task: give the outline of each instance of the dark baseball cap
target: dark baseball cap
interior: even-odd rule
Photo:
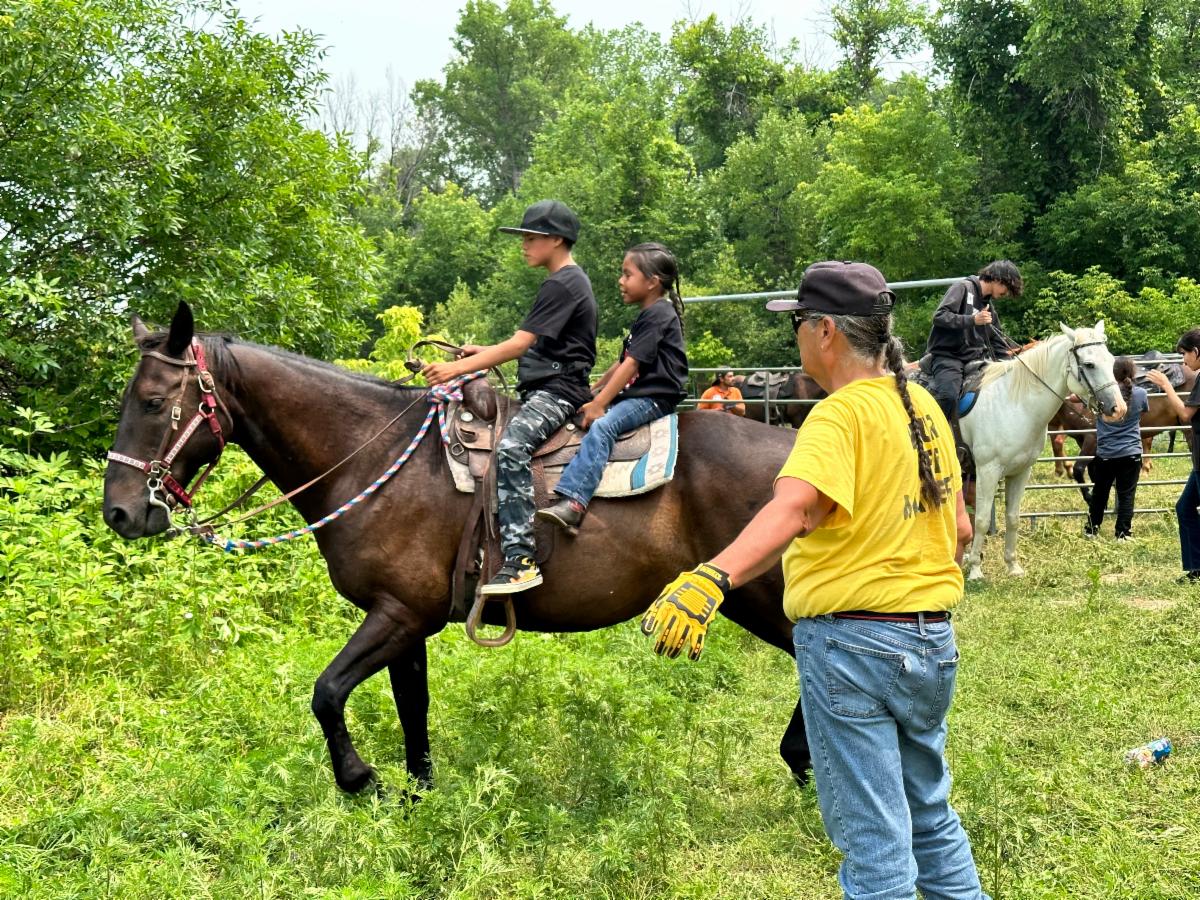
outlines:
[[[498,228],[499,232],[514,234],[533,234],[549,236],[559,236],[573,243],[578,239],[580,224],[577,216],[566,204],[556,200],[542,200],[529,206],[525,211],[521,225],[517,227],[506,226]]]
[[[809,311],[835,315],[870,316],[891,313],[896,295],[890,290],[882,273],[867,263],[844,261],[820,261],[812,264],[805,270],[795,299],[774,299],[765,305],[768,310],[775,312]]]

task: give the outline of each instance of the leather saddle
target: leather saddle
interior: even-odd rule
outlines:
[[[450,454],[460,461],[466,457],[473,478],[482,478],[487,472],[495,446],[500,405],[513,402],[500,397],[484,379],[475,379],[463,387],[463,403],[450,406]],[[573,417],[533,453],[536,479],[538,468],[566,466],[577,453],[585,432]],[[650,446],[650,427],[645,425],[618,437],[610,456],[610,461],[636,460],[645,455]],[[506,419],[516,412],[514,408],[506,411]]]
[[[958,403],[957,413],[960,418],[970,412],[976,402],[984,370],[991,361],[986,359],[978,359],[967,362],[964,367],[964,375]],[[932,354],[926,354],[919,359],[919,369],[909,378],[929,390],[932,383]]]

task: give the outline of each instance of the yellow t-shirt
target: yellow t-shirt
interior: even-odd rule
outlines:
[[[904,612],[949,610],[963,596],[963,576],[956,562],[956,492],[961,490],[961,474],[951,429],[933,397],[919,385],[908,385],[914,410],[923,423],[936,478],[942,482],[944,501],[940,507],[929,507],[921,501],[917,457],[910,435],[908,418],[892,376],[855,381],[831,394],[810,412],[778,477],[806,480],[836,503],[838,508],[809,536],[795,539],[782,557],[785,580],[784,610],[791,619],[852,610]]]

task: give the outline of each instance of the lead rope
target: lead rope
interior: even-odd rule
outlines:
[[[425,418],[411,442],[384,472],[361,492],[324,517],[308,525],[272,537],[248,540],[233,538],[223,538],[208,529],[192,532],[205,542],[222,548],[227,552],[256,550],[293,540],[315,532],[336,520],[375,493],[394,476],[416,451],[435,420],[439,421],[440,435],[444,443],[449,444],[449,433],[446,410],[451,401],[462,402],[462,387],[468,382],[486,375],[486,370],[479,370],[459,377],[446,384],[433,386],[426,395],[430,406]]]

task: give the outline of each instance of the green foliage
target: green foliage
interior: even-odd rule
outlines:
[[[776,55],[770,45],[766,29],[744,20],[724,29],[714,14],[698,22],[676,24],[671,41],[671,48],[682,72],[682,88],[676,106],[690,148],[701,171],[715,168],[723,162],[725,149],[740,135],[752,129],[785,80],[785,64]]]
[[[380,291],[384,300],[418,307],[427,313],[449,298],[456,284],[461,281],[473,290],[495,270],[503,244],[493,216],[482,208],[476,197],[465,195],[457,185],[450,183],[440,192],[425,191],[413,202],[410,228],[389,235],[391,242],[386,248],[388,262],[382,276],[389,283]]]
[[[957,270],[965,261],[963,225],[974,217],[975,164],[969,155],[956,147],[948,123],[936,107],[933,96],[922,82],[907,78],[900,93],[888,98],[880,110],[861,105],[835,116],[826,161],[815,178],[802,186],[802,211],[821,257],[868,259],[893,280],[922,277]]]
[[[353,359],[337,360],[338,364],[355,371],[365,372],[390,380],[397,380],[412,374],[404,367],[410,348],[423,337],[424,316],[421,310],[411,306],[391,306],[377,316],[383,327],[367,359]]]
[[[119,313],[133,307],[152,319],[164,320],[181,298],[192,303],[203,323],[324,356],[349,348],[362,336],[354,314],[369,303],[373,262],[369,245],[346,212],[362,174],[348,146],[330,141],[304,124],[323,82],[314,35],[299,30],[272,39],[254,32],[226,0],[95,0],[49,0],[12,4],[0,26],[0,172],[0,216],[7,238],[0,243],[1,320],[25,317],[18,305],[24,287],[44,278],[59,298],[48,322],[37,324],[37,345],[49,348],[58,364],[37,386],[47,406],[69,405],[77,419],[95,418],[112,387],[107,369],[120,343],[108,341]],[[72,356],[82,345],[93,345],[93,352]]]
[[[880,72],[879,66],[885,55],[900,56],[913,52],[919,47],[926,18],[925,8],[907,0],[838,0],[832,4],[830,11],[834,26],[832,37],[842,52],[841,74],[848,83],[853,96],[857,99],[865,98],[878,83]]]
[[[547,0],[508,0],[503,8],[489,0],[470,0],[463,9],[452,43],[456,56],[444,69],[444,82],[418,81],[415,92],[417,104],[439,118],[445,131],[444,152],[448,154],[448,173],[453,180],[477,186],[483,196],[493,201],[518,188],[529,165],[534,138],[553,115],[555,107],[581,67],[582,41],[565,26],[565,19],[556,15]]]
[[[724,166],[712,173],[708,186],[709,203],[722,213],[725,239],[731,244],[739,266],[761,284],[768,285],[797,281],[805,265],[813,260],[816,252],[804,212],[801,185],[813,181],[821,169],[827,137],[823,129],[813,132],[801,112],[783,115],[771,110],[762,118],[755,133],[739,138],[728,150]]]
[[[1165,288],[1145,287],[1132,295],[1118,279],[1094,267],[1081,276],[1058,272],[1051,272],[1047,283],[1026,310],[1023,325],[1028,333],[1044,337],[1057,333],[1059,322],[1075,327],[1094,324],[1103,318],[1110,349],[1117,355],[1139,354],[1151,349],[1171,351],[1180,335],[1200,321],[1200,285],[1188,278],[1179,278]]]

